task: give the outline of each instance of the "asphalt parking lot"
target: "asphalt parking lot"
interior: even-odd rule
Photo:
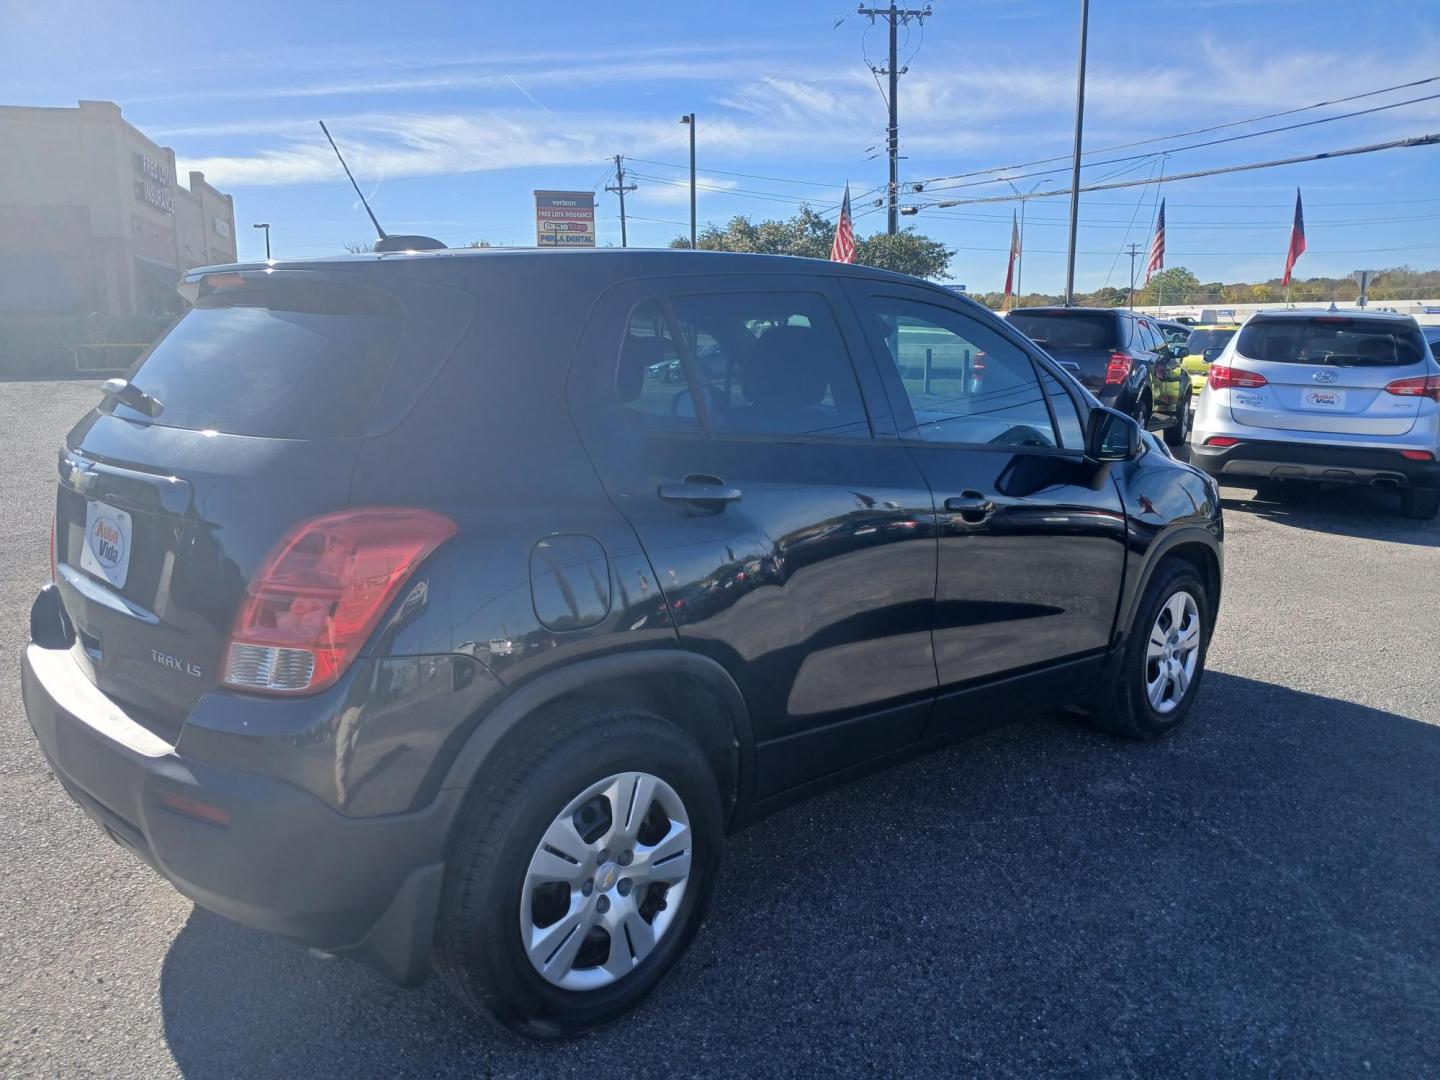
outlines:
[[[1252,489],[1227,488],[1227,590],[1200,699],[1189,728],[1161,745],[1122,744],[1057,717],[1037,719],[854,784],[772,818],[731,840],[711,916],[688,957],[636,1016],[574,1044],[531,1046],[497,1034],[461,1013],[438,984],[403,992],[348,961],[316,961],[303,950],[199,911],[94,828],[48,774],[24,717],[15,670],[33,593],[44,578],[56,451],[66,430],[97,397],[89,384],[0,382],[6,466],[0,473],[0,638],[12,665],[0,691],[0,1076],[241,1077],[935,1074],[1440,1076],[1440,611],[1440,523],[1405,522],[1380,494],[1317,492],[1279,502],[1255,502]]]

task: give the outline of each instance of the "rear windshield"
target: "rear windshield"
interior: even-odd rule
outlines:
[[[1190,333],[1186,347],[1187,353],[1194,355],[1203,355],[1207,350],[1223,348],[1236,333],[1236,329],[1211,329],[1209,330],[1197,330]]]
[[[373,290],[320,282],[248,283],[203,296],[128,376],[137,387],[162,403],[163,412],[153,420],[109,399],[102,407],[124,416],[166,426],[244,435],[287,438],[341,437],[363,434],[399,341],[404,316],[396,302]]]
[[[1014,312],[1008,318],[1010,323],[1043,348],[1056,349],[1109,349],[1117,347],[1117,320],[1111,314],[1055,311],[1051,312]]]
[[[1252,319],[1241,331],[1236,346],[1238,352],[1246,357],[1268,362],[1323,363],[1347,366],[1399,366],[1416,364],[1425,356],[1425,345],[1417,327],[1339,316],[1328,316],[1309,319]]]

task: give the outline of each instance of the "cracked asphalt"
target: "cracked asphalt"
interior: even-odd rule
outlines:
[[[438,984],[404,992],[348,961],[328,961],[195,908],[91,825],[49,775],[23,715],[14,661],[26,639],[29,601],[44,578],[56,448],[96,395],[90,383],[0,382],[0,423],[8,460],[0,480],[0,639],[13,664],[0,687],[0,1069],[4,1077],[387,1077],[911,1074],[1118,1076],[1440,1076],[1440,523],[1407,523],[1379,493],[1314,491],[1282,502],[1255,502],[1253,489],[1227,488],[1227,589],[1200,699],[1187,730],[1155,746],[1120,743],[1059,717],[1041,717],[853,784],[777,815],[730,840],[711,916],[691,952],[641,1010],[616,1026],[570,1044],[531,1046],[497,1034],[458,1011]]]

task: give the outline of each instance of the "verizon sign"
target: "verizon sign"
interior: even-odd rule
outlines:
[[[594,193],[590,191],[570,192],[568,191],[535,191],[537,246],[581,246],[594,247],[596,243]]]

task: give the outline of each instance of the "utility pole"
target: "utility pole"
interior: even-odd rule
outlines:
[[[626,185],[623,166],[623,156],[618,154],[614,157],[616,173],[616,183],[605,188],[607,192],[617,193],[619,197],[620,220],[622,236],[622,248],[628,246],[626,223],[625,198],[625,192],[637,190],[634,184]]]
[[[270,230],[272,226],[268,223],[257,223],[252,226],[256,229],[263,229],[265,234],[265,244],[266,262],[271,261]]]
[[[932,13],[932,6],[927,3],[924,9],[902,9],[892,0],[888,8],[866,7],[862,4],[857,10],[858,14],[868,16],[873,24],[877,16],[886,19],[888,26],[889,61],[887,67],[878,68],[871,65],[872,73],[889,75],[887,146],[889,159],[889,178],[887,192],[887,232],[891,235],[898,233],[898,202],[899,186],[898,173],[899,147],[898,124],[898,77],[908,71],[908,66],[902,70],[898,65],[897,46],[897,28],[913,18],[919,22]]]
[[[1088,23],[1088,0],[1081,0],[1079,47],[1073,156],[1066,285],[1064,299],[1064,306],[1074,306],[1074,279],[1079,205],[1081,160]]]
[[[1131,243],[1123,253],[1128,255],[1130,259],[1130,272],[1129,299],[1128,303],[1129,309],[1133,311],[1134,307],[1135,275],[1135,260],[1140,251],[1140,246],[1135,243]]]

